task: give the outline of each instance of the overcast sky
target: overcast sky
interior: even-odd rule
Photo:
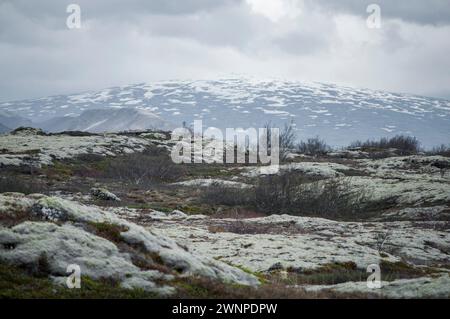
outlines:
[[[450,98],[450,0],[267,0],[5,0],[0,0],[0,101],[29,98],[99,89],[112,86],[171,79],[209,79],[236,74],[307,81],[328,82],[353,86]],[[381,29],[368,29],[366,22],[368,15],[366,8],[371,2],[381,5]],[[81,29],[69,29],[66,25],[67,16],[66,9],[71,2],[81,6]]]

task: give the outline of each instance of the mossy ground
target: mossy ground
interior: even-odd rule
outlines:
[[[105,298],[120,299],[128,299],[157,298],[157,295],[138,289],[122,289],[116,282],[108,280],[96,280],[86,277],[81,278],[81,289],[69,289],[65,286],[55,285],[48,277],[40,277],[29,274],[26,270],[0,263],[0,299],[94,299],[101,299]]]
[[[94,200],[93,204],[104,206],[121,206],[144,210],[154,210],[168,212],[178,209],[188,214],[201,214],[235,218],[235,211],[242,218],[244,212],[249,212],[256,217],[263,213],[248,207],[206,204],[199,198],[205,189],[193,187],[172,187],[172,183],[191,179],[204,178],[228,179],[233,176],[241,178],[237,169],[240,165],[207,164],[209,165],[185,165],[182,173],[174,180],[138,185],[115,180],[113,177],[105,175],[105,171],[119,160],[124,161],[125,157],[106,157],[87,155],[69,160],[55,161],[53,165],[35,171],[28,168],[11,168],[3,172],[12,175],[11,180],[3,179],[4,191],[14,190],[25,193],[47,193],[55,190],[76,193],[88,194],[94,183],[100,183],[122,199],[121,203]],[[364,269],[359,269],[351,262],[325,265],[314,270],[302,271],[288,268],[287,275],[275,272],[269,275],[256,273],[244,268],[239,268],[258,277],[263,284],[258,288],[232,285],[197,277],[177,279],[170,284],[178,289],[173,298],[306,298],[367,297],[363,295],[337,295],[330,293],[312,294],[299,289],[287,288],[292,285],[330,285],[353,281],[366,281],[368,274]],[[62,286],[57,286],[48,278],[29,271],[0,263],[0,298],[156,298],[160,296],[140,290],[129,290],[121,288],[118,283],[110,280],[94,280],[85,276],[82,280],[82,288],[70,290]],[[403,262],[393,263],[382,261],[381,266],[383,281],[392,281],[397,279],[414,278],[433,275],[434,271],[430,268],[421,269]],[[137,247],[132,247],[133,263],[141,269],[154,269],[164,272],[170,272],[157,255],[145,255]],[[123,244],[121,234],[127,230],[119,226],[105,223],[92,223],[92,232],[117,244]],[[29,219],[28,211],[13,217],[5,215],[0,218],[0,223],[8,227]],[[345,173],[350,176],[365,176],[362,172],[356,170]],[[151,162],[163,155],[158,152],[149,156]],[[371,207],[375,213],[387,208],[384,206]],[[331,161],[327,158],[317,158],[313,161]],[[355,164],[348,160],[340,160],[345,164]],[[305,161],[301,157],[294,161]],[[44,263],[41,268],[46,268]]]
[[[88,277],[81,277],[81,289],[69,289],[65,286],[57,285],[49,278],[32,275],[26,270],[0,263],[0,299],[155,299],[168,298],[139,289],[125,289],[120,287],[118,283],[112,280],[94,280]],[[178,278],[168,284],[176,288],[176,292],[169,299],[270,299],[300,299],[323,298],[364,298],[368,296],[358,294],[340,294],[329,292],[312,293],[296,288],[290,288],[280,283],[264,283],[259,287],[251,287],[233,284],[229,284],[201,277],[189,277],[185,278]]]
[[[128,230],[128,228],[122,226],[104,222],[100,223],[100,222],[96,223],[92,222],[88,224],[93,228],[94,232],[96,235],[104,238],[115,243],[119,243],[123,241],[121,234],[123,232],[129,231]]]
[[[307,299],[354,298],[367,298],[367,294],[345,294],[330,292],[307,292],[301,288],[287,287],[284,283],[268,282],[264,283],[257,288],[232,284],[227,284],[203,278],[195,277],[191,277],[174,281],[174,286],[177,287],[177,293],[172,297],[180,299],[269,299]]]
[[[275,272],[268,276],[268,280],[282,282],[288,285],[333,285],[348,282],[362,282],[366,281],[369,275],[365,269],[360,269],[352,262],[347,262],[343,263],[333,263],[324,265],[315,269],[307,270],[303,271],[294,269],[289,269],[285,272]],[[438,272],[438,271],[432,268],[425,268],[425,269],[414,267],[404,262],[391,262],[383,260],[380,265],[382,280],[390,282],[395,280],[416,278],[428,276]]]

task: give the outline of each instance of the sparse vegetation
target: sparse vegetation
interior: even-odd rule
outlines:
[[[2,263],[0,263],[0,299],[39,299],[43,298],[56,299],[75,299],[79,298],[88,299],[143,299],[162,298],[159,295],[139,289],[125,289],[120,287],[117,281],[105,279],[93,279],[85,276],[81,277],[81,289],[71,289],[55,284],[51,279],[44,277],[36,277],[23,269]],[[203,298],[212,299],[217,298],[244,299],[279,299],[332,298],[350,298],[367,297],[363,294],[339,294],[330,292],[308,293],[298,288],[287,288],[285,284],[277,283],[267,283],[257,288],[223,283],[205,278],[191,276],[184,278],[177,278],[171,284],[178,290],[169,298],[178,299],[194,299]]]
[[[343,263],[334,263],[323,265],[315,269],[305,270],[290,268],[283,274],[278,271],[271,273],[269,277],[271,281],[280,282],[290,285],[334,285],[347,282],[362,282],[366,281],[368,275],[365,269],[358,268],[356,264],[352,262],[347,262]],[[396,280],[410,278],[417,278],[432,274],[438,271],[428,268],[422,269],[414,267],[404,262],[389,262],[382,259],[380,266],[383,281],[391,282]]]
[[[280,162],[285,162],[290,152],[294,150],[295,146],[296,134],[294,130],[294,126],[292,122],[288,124],[286,123],[283,128],[279,130],[279,148]],[[267,145],[270,150],[271,148],[271,129],[277,128],[270,122],[265,124],[264,128],[267,129]]]
[[[82,277],[82,281],[81,289],[68,289],[67,287],[56,285],[50,278],[36,276],[23,269],[2,263],[0,263],[0,299],[34,299],[38,298],[63,299],[70,299],[83,298],[87,299],[106,298],[118,299],[151,298],[159,297],[153,293],[147,292],[140,289],[125,289],[120,287],[118,283],[111,280],[94,280],[88,277]]]
[[[102,173],[103,177],[112,179],[132,184],[138,186],[147,186],[157,184],[177,181],[184,173],[183,167],[175,164],[173,162],[165,151],[156,147],[154,147],[141,153],[135,153],[126,155],[107,162]]]
[[[36,219],[37,220],[41,220],[38,218],[29,211],[25,210],[17,210],[13,213],[0,213],[0,226],[11,227],[22,223],[23,222],[32,220]]]
[[[151,146],[142,153],[134,153],[113,157],[105,157],[93,154],[84,154],[70,160],[64,161],[57,161],[51,166],[46,167],[44,171],[46,176],[53,181],[66,181],[70,180],[70,185],[76,186],[75,191],[86,191],[94,186],[89,184],[89,179],[92,179],[106,183],[120,183],[128,188],[146,188],[153,186],[174,182],[186,174],[186,167],[174,164],[170,158],[167,150],[155,146]],[[82,184],[88,184],[80,188],[75,179],[83,178]]]
[[[126,231],[129,230],[125,227],[118,225],[104,222],[98,223],[90,223],[89,225],[94,228],[94,233],[99,236],[107,239],[113,242],[118,243],[122,242],[122,238],[121,233]]]
[[[437,147],[434,147],[431,151],[427,152],[429,156],[430,155],[438,155],[448,157],[450,157],[450,145],[447,145],[443,144]]]
[[[202,202],[207,204],[218,205],[222,205],[234,207],[235,206],[245,206],[254,201],[254,192],[250,190],[244,190],[237,188],[225,186],[220,184],[214,183],[209,187],[202,192],[200,196]]]
[[[440,271],[430,268],[418,268],[411,265],[407,263],[402,261],[398,262],[390,262],[385,260],[381,260],[380,267],[382,274],[382,280],[389,281],[393,281],[398,279],[417,278],[426,276],[428,274],[432,274]]]
[[[0,177],[0,193],[11,192],[16,192],[25,194],[40,193],[46,193],[46,189],[47,189],[46,185],[41,182],[39,182],[32,178],[28,178],[17,176],[7,176],[3,177]]]
[[[278,175],[272,175],[260,178],[255,187],[247,189],[239,189],[216,185],[209,188],[202,195],[202,201],[212,205],[241,206],[250,207],[267,214],[287,214],[305,216],[312,216],[335,219],[340,219],[362,217],[369,203],[366,194],[361,189],[357,192],[353,191],[348,179],[336,180],[313,180],[295,172],[288,171]]]
[[[351,143],[350,148],[359,148],[364,151],[369,152],[376,152],[385,151],[389,150],[394,149],[397,155],[411,155],[420,152],[420,143],[418,139],[414,137],[410,136],[400,135],[390,138],[382,138],[379,140],[368,140],[364,142],[360,141],[356,141]]]
[[[361,191],[358,193],[353,192],[348,180],[330,180],[309,182],[305,183],[294,175],[287,173],[278,176],[272,176],[261,182],[256,188],[256,201],[258,208],[268,213],[285,213],[294,215],[313,216],[335,219],[353,217],[357,216],[362,213],[365,201],[365,194]]]
[[[280,135],[280,161],[282,162],[286,161],[287,158],[290,152],[294,150],[295,146],[296,134],[294,130],[293,123],[289,123],[291,124],[285,124],[284,128],[281,130]]]
[[[376,237],[376,248],[380,255],[381,256],[385,254],[385,245],[388,245],[390,240],[391,232],[389,231],[385,231],[387,232],[378,233]]]
[[[317,135],[317,137],[307,139],[307,141],[302,141],[298,144],[297,149],[299,153],[311,156],[323,156],[327,154],[327,153],[331,151],[331,148],[324,140],[320,139]]]
[[[361,261],[359,254],[353,259],[352,253],[368,247],[379,251],[379,258],[402,257],[392,239],[392,224],[385,229],[368,224],[389,221],[381,215],[391,208],[400,209],[411,207],[400,200],[396,190],[383,196],[383,200],[371,201],[360,179],[378,179],[386,166],[382,163],[376,174],[368,169],[370,160],[356,161],[363,152],[353,152],[356,160],[338,159],[326,155],[331,148],[317,136],[298,145],[298,151],[315,158],[300,156],[289,160],[300,166],[304,162],[309,166],[319,165],[318,170],[299,170],[285,171],[283,166],[280,175],[243,174],[246,164],[190,164],[178,166],[172,162],[165,147],[151,147],[143,153],[123,154],[112,157],[89,154],[81,155],[74,158],[54,160],[52,165],[37,168],[33,166],[7,167],[0,176],[0,192],[46,193],[65,198],[101,208],[115,206],[111,211],[130,222],[155,228],[157,237],[166,227],[177,227],[184,235],[184,227],[200,227],[184,236],[170,228],[167,238],[185,239],[190,253],[196,253],[196,242],[232,238],[238,248],[205,243],[205,247],[227,247],[227,253],[212,254],[214,259],[237,261],[232,255],[246,250],[260,260],[271,250],[279,261],[272,267],[258,261],[258,269],[269,269],[268,272],[252,273],[253,261],[235,267],[263,279],[260,288],[247,287],[194,276],[176,276],[186,271],[182,262],[176,265],[166,264],[159,253],[150,253],[140,244],[130,244],[120,235],[129,228],[106,222],[79,223],[62,219],[55,222],[59,225],[67,222],[114,243],[122,254],[129,256],[129,261],[143,271],[154,270],[175,276],[175,280],[166,282],[157,278],[155,282],[178,288],[174,298],[297,298],[374,297],[365,294],[343,295],[330,292],[312,293],[290,285],[327,285],[366,280],[368,274],[353,262],[335,263],[336,258],[325,255],[327,264],[322,259],[313,257],[316,268],[289,262],[290,268],[283,268],[284,262],[303,258],[295,253],[297,248],[304,249],[306,258],[313,255],[317,238],[317,246],[324,242],[357,263]],[[140,290],[123,290],[115,279],[94,280],[83,276],[81,290],[70,290],[54,284],[48,277],[53,260],[52,256],[43,254],[33,264],[14,267],[0,263],[0,298],[154,298],[160,296]],[[430,235],[430,240],[419,241],[424,248],[406,261],[392,263],[385,260],[381,262],[382,280],[391,281],[405,278],[432,277],[449,266],[446,262],[417,267],[415,259],[426,260],[426,254],[449,254],[448,248],[439,240]],[[399,137],[377,141],[358,142],[353,145],[373,158],[404,154],[414,154],[420,149],[416,138]],[[445,232],[449,229],[448,216],[439,212],[401,227],[407,243],[409,230]],[[43,222],[40,218],[10,199],[4,207],[13,207],[15,214],[0,214],[0,225],[8,229],[26,221]],[[415,173],[425,175],[431,169],[435,173],[428,183],[447,183],[446,179],[436,179],[436,163],[447,163],[443,158],[420,161],[413,157],[404,161],[408,171],[405,180]],[[173,182],[207,178],[222,179],[247,184],[242,188],[225,186],[220,182],[209,187],[172,186]],[[292,126],[286,126],[281,134],[282,160],[288,160],[286,156],[294,147]],[[121,202],[109,202],[87,195],[92,187],[109,189],[120,197]],[[314,219],[299,219],[281,216],[251,220],[270,214],[284,214],[350,221],[368,220],[366,223],[330,223]],[[448,156],[449,147],[441,145],[426,154]],[[183,216],[176,220],[171,213],[175,208],[189,215],[199,214],[210,215],[212,219],[202,216]],[[6,241],[2,244],[5,250],[18,249],[21,243]],[[392,221],[409,221],[412,216],[392,214]],[[252,236],[267,242],[262,255],[259,241],[253,241]],[[325,170],[328,163],[345,165]],[[28,151],[28,156],[38,155],[39,150]],[[81,132],[72,132],[70,136],[86,136]],[[390,172],[398,173],[396,161]],[[148,133],[145,138],[151,139],[160,137]],[[416,246],[417,240],[411,236],[412,244]],[[424,186],[424,196],[428,196],[428,189]],[[153,209],[167,214],[152,213]]]
[[[210,225],[208,228],[209,232],[214,233],[221,233],[225,232],[239,234],[249,234],[253,235],[258,234],[296,234],[304,232],[300,228],[296,227],[295,223],[283,223],[274,225],[270,224],[266,224],[250,223],[240,220],[233,221],[235,222],[224,223],[220,225]]]
[[[351,281],[357,282],[360,281],[365,281],[367,277],[367,272],[363,269],[358,269],[356,264],[352,262],[346,262],[344,263],[333,263],[324,265],[314,269],[304,271],[300,269],[288,268],[284,278],[279,276],[281,275],[276,272],[273,274],[274,280],[280,280],[280,281],[290,285],[333,285]]]
[[[244,286],[226,284],[204,278],[194,277],[189,277],[174,281],[178,291],[173,298],[178,299],[230,299],[300,299],[323,298],[357,298],[368,297],[364,294],[341,294],[330,292],[321,292],[315,293],[307,292],[300,288],[290,288],[281,283],[268,283],[256,288]]]

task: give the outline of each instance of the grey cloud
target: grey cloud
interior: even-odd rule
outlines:
[[[32,2],[23,0],[0,0],[0,41],[18,44],[30,45],[34,43],[44,45],[51,44],[57,35],[54,31],[67,31],[66,24],[67,15],[66,7],[73,2],[81,6],[82,23],[93,23],[97,25],[107,25],[114,29],[119,28],[130,30],[134,28],[140,32],[154,35],[174,37],[188,37],[214,44],[231,45],[244,44],[249,37],[253,36],[252,19],[243,10],[243,0],[218,0],[214,1],[206,0],[131,0],[127,1],[115,0],[65,0],[61,1],[49,0],[36,0]],[[234,31],[238,28],[240,32]]]
[[[36,18],[65,16],[65,10],[68,5],[74,3],[80,5],[82,11],[87,17],[92,19],[106,16],[123,17],[130,15],[167,14],[168,15],[191,14],[203,11],[208,11],[228,6],[232,6],[240,3],[244,0],[141,0],[129,0],[125,1],[121,0],[57,0],[36,0],[32,1],[26,0],[0,0],[0,7],[3,3],[12,5],[25,15]]]
[[[316,53],[320,51],[328,49],[328,42],[324,39],[318,38],[312,34],[298,33],[294,32],[287,35],[274,39],[274,43],[281,49],[286,52],[290,54],[299,55],[307,55]]]
[[[336,31],[336,26],[334,20],[325,19],[316,13],[313,12],[302,16],[297,20],[295,27],[291,31],[274,36],[273,43],[283,51],[292,55],[297,55],[304,56],[317,54],[327,52],[330,50]]]
[[[277,76],[295,79],[338,83],[430,95],[449,96],[450,76],[447,71],[450,66],[447,57],[450,53],[450,25],[445,25],[447,9],[441,4],[441,9],[431,9],[430,2],[412,0],[380,1],[385,17],[402,18],[398,20],[387,19],[381,30],[368,32],[364,22],[366,3],[377,1],[326,0],[307,0],[302,14],[296,19],[282,19],[275,24],[264,16],[253,13],[244,0],[48,0],[0,0],[0,101],[74,92],[147,81],[183,78],[204,78],[233,73],[241,73],[259,76]],[[83,29],[79,30],[68,30],[65,25],[67,5],[73,2],[81,4]],[[343,19],[347,27],[336,26],[336,19]],[[429,20],[435,25],[422,25]],[[433,10],[438,11],[437,17],[432,16]],[[417,22],[412,25],[403,21]]]
[[[176,38],[185,38],[194,40],[204,44],[216,46],[231,46],[243,51],[252,42],[254,37],[262,28],[259,20],[254,17],[247,14],[240,5],[233,7],[226,7],[213,13],[211,12],[203,12],[196,15],[166,16],[161,16],[157,15],[140,19],[136,22],[140,24],[140,32],[153,36],[158,36]]]
[[[430,24],[434,25],[445,24],[450,24],[450,0],[410,0],[406,1],[394,0],[341,0],[337,1],[323,0],[305,0],[308,7],[313,7],[335,12],[345,12],[361,16],[367,16],[366,9],[369,4],[378,4],[381,8],[383,16],[390,18],[397,18],[405,21],[423,24]]]

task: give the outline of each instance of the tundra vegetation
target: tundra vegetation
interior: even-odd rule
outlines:
[[[171,142],[169,132],[137,132],[99,135],[77,132],[46,134],[40,131],[24,128],[0,138],[0,297],[7,298],[349,298],[422,298],[450,296],[450,180],[448,147],[443,146],[424,152],[416,138],[405,136],[355,143],[346,148],[334,150],[317,136],[296,144],[291,125],[281,131],[282,161],[278,170],[258,164],[174,164],[170,159]],[[79,263],[82,270],[82,289],[68,289],[65,285],[67,263]],[[382,272],[383,288],[375,291],[367,288],[367,265],[378,264]]]

